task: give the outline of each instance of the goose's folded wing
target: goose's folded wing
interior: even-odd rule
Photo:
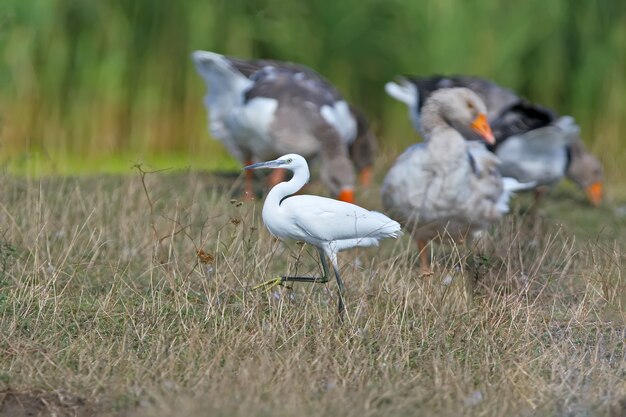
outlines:
[[[259,76],[259,72],[265,69],[270,73],[280,73],[284,76],[288,74],[305,83],[314,88],[321,88],[328,91],[332,96],[332,100],[341,100],[342,97],[338,90],[324,77],[309,67],[299,64],[266,59],[252,60],[246,60],[229,56],[228,59],[234,67],[246,77],[255,79]]]
[[[550,126],[557,118],[556,114],[551,110],[524,100],[521,100],[501,110],[498,115],[490,120],[490,124],[498,145],[510,137],[526,133],[539,128]]]

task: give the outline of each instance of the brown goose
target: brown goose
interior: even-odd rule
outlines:
[[[382,201],[387,213],[406,227],[416,241],[420,255],[421,268],[425,272],[429,271],[428,255],[425,249],[428,242],[434,239],[449,239],[455,241],[464,241],[472,238],[474,234],[497,220],[508,211],[508,201],[513,191],[526,188],[535,184],[521,184],[512,178],[502,178],[498,170],[499,159],[479,142],[466,140],[467,135],[476,134],[487,144],[494,144],[494,138],[487,122],[485,105],[477,95],[467,88],[452,88],[435,91],[427,100],[422,109],[420,126],[427,141],[409,147],[396,161],[385,178],[382,190]]]
[[[375,146],[375,138],[361,113],[351,108],[336,89],[321,76],[309,68],[296,64],[267,60],[245,60],[204,51],[197,51],[192,54],[196,67],[209,89],[204,101],[209,115],[209,124],[212,135],[222,141],[233,156],[247,165],[256,160],[269,160],[288,153],[297,153],[310,160],[317,157],[321,164],[321,181],[334,197],[350,202],[354,201],[355,172],[350,156],[361,173],[363,180],[369,179]],[[246,181],[246,193],[252,193],[252,174],[247,170]],[[273,185],[283,180],[283,171],[277,169],[278,174],[270,178]]]
[[[584,190],[590,202],[595,206],[599,205],[602,199],[602,184],[603,170],[601,164],[597,158],[585,150],[579,134],[579,129],[573,118],[568,116],[558,117],[554,111],[523,99],[511,91],[483,78],[464,76],[455,76],[449,77],[436,76],[423,78],[415,77],[402,77],[397,83],[391,82],[386,85],[386,91],[393,97],[407,104],[414,127],[420,131],[420,110],[431,93],[441,88],[466,87],[478,94],[486,104],[489,120],[497,143],[491,148],[502,161],[500,169],[503,175],[514,177],[520,181],[535,181],[538,186],[551,186],[566,176]]]

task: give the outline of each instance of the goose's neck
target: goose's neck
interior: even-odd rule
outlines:
[[[299,167],[293,170],[293,177],[288,181],[279,183],[271,189],[266,198],[264,207],[278,207],[284,198],[296,193],[298,191],[309,181],[309,170],[305,167]]]
[[[427,123],[428,123],[424,132],[428,142],[427,146],[431,153],[433,153],[437,160],[453,160],[463,158],[467,151],[467,144],[461,133],[452,126],[439,114],[430,114]]]
[[[435,136],[450,129],[454,129],[450,125],[442,116],[439,112],[432,111],[428,111],[428,110],[422,113],[420,122],[422,127],[422,133],[428,141],[432,136]]]

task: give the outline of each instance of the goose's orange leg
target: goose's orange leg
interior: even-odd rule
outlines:
[[[279,183],[285,181],[286,171],[285,169],[279,169],[281,168],[277,169],[273,169],[271,173],[268,178],[268,185],[270,189],[272,188]]]
[[[426,276],[432,274],[432,271],[430,267],[429,254],[427,250],[427,246],[428,242],[420,239],[416,239],[418,249],[420,264],[420,268],[422,276]]]
[[[249,201],[254,199],[254,189],[253,185],[254,175],[251,170],[246,170],[244,180],[244,193],[243,200]],[[252,163],[254,162],[250,159],[245,160],[246,166],[253,164]]]
[[[534,206],[538,206],[540,202],[540,200],[541,202],[547,193],[548,193],[549,189],[547,186],[541,186],[534,189]]]
[[[370,186],[370,185],[372,181],[372,168],[371,166],[367,166],[360,171],[359,176],[359,181],[361,185],[366,187]]]

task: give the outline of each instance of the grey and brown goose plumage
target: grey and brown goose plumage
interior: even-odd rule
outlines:
[[[535,181],[538,186],[551,186],[566,176],[584,190],[590,202],[596,206],[600,204],[602,197],[602,165],[596,157],[586,151],[580,137],[579,128],[572,117],[568,116],[559,117],[554,111],[521,98],[515,93],[488,80],[477,77],[463,76],[435,76],[431,77],[400,77],[397,83],[391,82],[385,86],[389,95],[407,104],[414,127],[420,131],[420,111],[426,99],[435,91],[442,88],[459,87],[466,87],[478,94],[486,104],[489,121],[496,139],[496,145],[490,148],[501,158],[501,170],[504,175],[510,176],[522,181]]]
[[[353,192],[356,180],[353,164],[350,158],[354,148],[360,160],[353,161],[364,177],[368,176],[375,144],[375,139],[362,115],[349,106],[338,91],[326,80],[310,68],[297,64],[268,60],[245,60],[205,51],[197,51],[192,54],[196,67],[209,89],[204,101],[209,115],[209,124],[212,135],[222,141],[231,153],[245,165],[255,160],[270,160],[288,153],[297,153],[310,160],[316,158],[320,160],[321,181],[333,196],[349,202],[354,200]],[[246,192],[252,192],[251,174],[247,173]],[[276,183],[282,180],[280,173],[271,182]]]
[[[526,188],[534,184],[521,184],[516,180],[502,177],[499,171],[499,159],[481,143],[465,140],[470,131],[479,136],[485,143],[493,144],[494,139],[488,125],[484,123],[486,108],[481,99],[468,88],[450,88],[436,91],[427,99],[421,114],[421,129],[427,141],[409,147],[396,161],[385,178],[381,195],[386,212],[405,227],[412,235],[418,246],[421,267],[425,272],[429,270],[429,262],[425,248],[428,242],[434,239],[465,241],[498,219],[508,211],[508,201],[513,191]]]

